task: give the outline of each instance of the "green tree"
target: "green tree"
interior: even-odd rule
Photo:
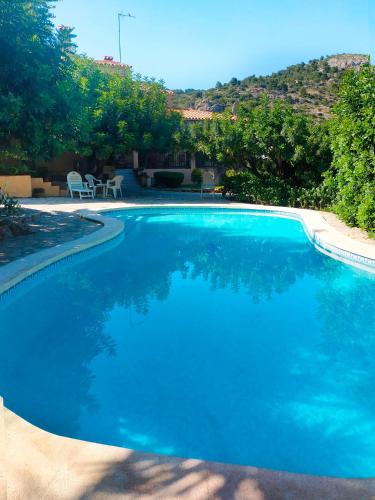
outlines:
[[[338,215],[346,222],[352,225],[357,225],[368,230],[375,230],[375,149],[375,68],[369,64],[358,70],[350,70],[346,72],[343,78],[339,93],[339,102],[335,107],[331,130],[332,134],[333,166],[331,173],[326,182],[336,187],[336,201],[334,208]]]
[[[261,178],[270,177],[278,178],[292,186],[303,187],[311,187],[320,181],[323,171],[329,167],[330,161],[330,152],[324,125],[316,124],[309,118],[303,114],[294,110],[292,106],[281,100],[271,101],[265,94],[257,105],[251,104],[240,109],[238,116],[222,115],[211,122],[201,126],[196,135],[197,148],[208,156],[222,162],[240,169],[246,169],[256,176]]]
[[[94,164],[101,161],[114,161],[123,154],[132,150],[145,151],[153,150],[164,151],[174,149],[178,142],[177,136],[180,131],[181,121],[180,115],[168,109],[166,93],[162,83],[133,76],[129,70],[126,74],[111,73],[102,73],[93,62],[79,58],[76,62],[77,69],[75,77],[79,85],[82,111],[79,122],[81,131],[78,135],[78,151],[82,154],[91,158]]]
[[[234,77],[229,81],[229,85],[233,86],[237,86],[240,85],[241,82],[235,77]]]
[[[55,0],[12,1],[0,0],[0,152],[0,161],[18,161],[48,159],[62,151],[71,138],[70,129],[66,126],[71,114],[71,100],[68,92],[72,85],[71,74],[71,61],[68,55],[74,48],[71,31],[57,32],[53,26],[50,8]]]

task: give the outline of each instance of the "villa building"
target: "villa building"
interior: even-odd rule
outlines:
[[[170,152],[163,153],[155,151],[153,152],[143,152],[141,153],[133,152],[133,160],[132,167],[135,169],[140,169],[146,172],[148,176],[152,179],[155,172],[167,170],[183,173],[184,177],[184,184],[191,184],[191,174],[194,169],[198,168],[211,171],[209,172],[210,178],[219,178],[224,167],[206,157],[200,153],[191,153],[186,151]],[[214,112],[191,109],[175,109],[175,111],[180,113],[186,122],[191,124],[208,120],[212,120],[214,116]],[[172,102],[173,92],[168,90],[170,98],[170,103]]]

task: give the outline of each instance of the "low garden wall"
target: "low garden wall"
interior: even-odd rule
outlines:
[[[64,190],[48,181],[44,181],[41,177],[34,178],[29,175],[4,175],[0,177],[0,187],[10,196],[18,198],[28,198],[37,195],[32,191],[38,189],[40,190],[39,196],[43,196],[47,197],[52,196],[57,197],[66,194]]]
[[[16,176],[8,175],[6,176],[0,176],[0,188],[4,189],[10,196],[18,197],[23,198],[28,198],[32,196],[32,183],[30,175],[18,175]]]

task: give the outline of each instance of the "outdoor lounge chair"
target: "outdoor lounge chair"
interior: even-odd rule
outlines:
[[[212,172],[204,172],[203,174],[203,178],[201,186],[201,198],[203,198],[204,194],[207,193],[213,196],[214,198],[215,194],[215,189],[216,185],[215,180],[215,174]]]
[[[88,187],[94,191],[94,197],[96,197],[97,191],[99,189],[101,189],[104,197],[106,196],[106,183],[104,183],[99,179],[95,178],[92,174],[86,174],[85,177],[88,183]]]
[[[117,175],[112,179],[107,181],[106,190],[106,195],[108,195],[108,191],[111,190],[114,198],[117,198],[117,194],[119,190],[121,197],[123,196],[122,192],[122,188],[123,176],[119,175]]]
[[[78,172],[72,171],[67,174],[67,183],[68,191],[73,199],[75,192],[79,194],[80,199],[89,197],[94,198],[94,190],[88,187],[88,183],[82,181],[82,177]]]

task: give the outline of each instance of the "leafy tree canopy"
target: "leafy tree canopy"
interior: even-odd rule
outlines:
[[[339,94],[339,101],[334,110],[334,117],[332,121],[331,130],[333,156],[333,167],[326,182],[336,188],[336,202],[334,206],[336,211],[343,220],[352,225],[357,225],[368,230],[375,231],[375,89],[375,68],[368,64],[359,71],[351,70],[345,73]]]
[[[0,162],[25,162],[33,164],[39,160],[48,160],[67,150],[76,151],[95,160],[113,159],[132,149],[144,150],[153,149],[161,151],[174,148],[181,121],[180,115],[167,110],[167,97],[162,83],[132,75],[130,71],[102,71],[92,60],[75,54],[74,35],[70,27],[53,28],[51,9],[56,0],[16,0],[12,2],[0,0]]]
[[[279,178],[293,186],[312,186],[320,181],[323,171],[329,167],[330,161],[329,141],[327,139],[326,124],[315,123],[307,116],[294,110],[290,105],[280,100],[272,101],[264,94],[259,104],[240,108],[237,118],[228,114],[220,116],[211,123],[207,123],[197,128],[195,132],[195,137],[197,148],[208,156],[226,164],[242,169],[246,168],[258,177],[273,176]]]
[[[27,160],[35,160],[39,158],[48,158],[57,154],[65,141],[70,137],[68,124],[70,111],[69,89],[71,85],[70,74],[71,67],[70,60],[66,55],[67,51],[72,49],[71,37],[60,36],[53,27],[50,9],[55,0],[35,0],[31,1],[17,0],[12,1],[0,0],[0,123],[0,159]]]

